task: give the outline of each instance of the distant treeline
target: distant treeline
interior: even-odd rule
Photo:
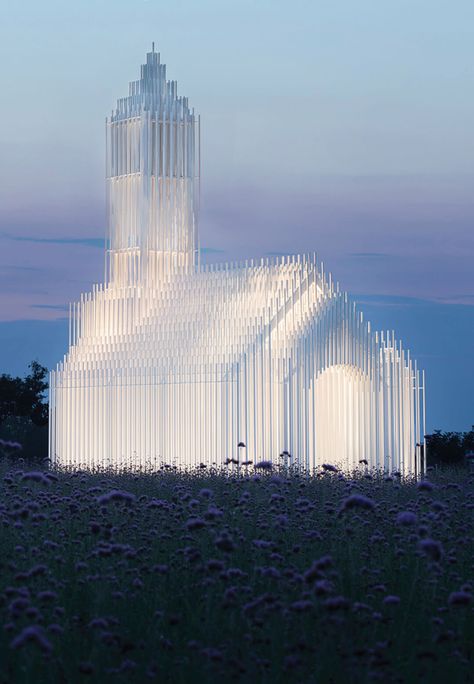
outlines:
[[[32,361],[28,366],[30,373],[23,378],[15,377],[5,374],[0,375],[0,446],[3,453],[13,454],[30,459],[46,458],[48,454],[48,404],[46,400],[48,385],[48,369],[36,361]],[[443,432],[437,429],[432,435],[426,435],[427,466],[462,465],[467,464],[466,454],[474,451],[474,425],[468,432]],[[14,445],[19,444],[21,448]]]
[[[437,465],[441,466],[446,465],[454,466],[466,464],[470,460],[468,455],[474,451],[474,424],[470,431],[462,432],[443,432],[437,429],[433,434],[425,436],[427,453],[427,464],[432,466]]]
[[[32,361],[28,367],[31,372],[23,378],[11,376],[7,374],[0,375],[0,443],[1,450],[4,454],[37,460],[46,458],[48,454],[48,404],[46,400],[46,395],[48,387],[48,369],[36,361]]]

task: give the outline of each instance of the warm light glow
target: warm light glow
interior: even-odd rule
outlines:
[[[420,471],[420,446],[424,433],[424,389],[416,365],[391,335],[372,333],[353,303],[328,277],[314,255],[206,266],[199,265],[197,222],[199,190],[199,121],[185,99],[177,96],[176,82],[166,81],[165,68],[156,52],[149,53],[139,81],[131,83],[129,96],[120,100],[107,125],[108,264],[105,284],[97,286],[70,309],[70,351],[51,375],[50,456],[56,464],[77,467],[112,466],[138,468],[165,463],[186,467],[224,463],[229,458],[255,462],[265,460],[311,468],[326,462],[353,467],[362,459],[387,470]]]

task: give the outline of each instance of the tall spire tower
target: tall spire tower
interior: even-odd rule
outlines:
[[[177,95],[177,82],[166,80],[166,66],[160,63],[160,55],[154,51],[154,43],[141,70],[140,79],[129,83],[129,96],[118,99],[116,108],[106,122],[107,130],[106,172],[108,227],[108,279],[116,284],[129,285],[147,281],[156,281],[171,271],[185,269],[195,265],[198,259],[197,223],[199,183],[199,118],[189,106],[187,98]]]

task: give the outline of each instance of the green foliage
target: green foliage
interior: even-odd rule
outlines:
[[[428,465],[463,465],[465,462],[465,456],[467,452],[474,451],[474,425],[471,430],[467,432],[444,432],[437,430],[431,435],[426,435]]]
[[[0,374],[0,455],[16,457],[20,456],[25,459],[45,459],[48,454],[48,405],[45,400],[45,394],[48,387],[48,370],[36,361],[32,361],[29,365],[30,373],[23,378],[11,376],[7,374]],[[21,448],[10,448],[8,442],[21,445]]]
[[[9,417],[28,417],[34,425],[41,426],[46,425],[48,421],[48,406],[45,400],[45,393],[48,387],[48,369],[43,366],[36,361],[32,361],[28,366],[31,372],[24,378],[12,377],[7,374],[0,375],[0,425]]]
[[[36,425],[29,417],[21,416],[9,416],[0,424],[0,439],[5,442],[18,443],[22,447],[11,449],[4,445],[0,445],[0,455],[9,456],[16,458],[20,457],[29,461],[38,461],[47,458],[48,454],[48,425]]]

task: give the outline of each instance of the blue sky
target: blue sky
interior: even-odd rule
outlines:
[[[202,117],[202,208],[200,230],[206,260],[228,260],[281,252],[317,251],[344,288],[353,294],[376,327],[394,328],[427,371],[428,428],[467,429],[473,421],[474,357],[474,230],[474,40],[474,3],[464,0],[449,3],[432,0],[350,0],[327,2],[264,0],[217,1],[99,0],[76,3],[25,0],[0,8],[0,74],[3,94],[0,134],[0,371],[21,373],[34,355],[50,367],[65,350],[67,327],[64,318],[68,303],[103,277],[104,193],[104,120],[118,96],[124,95],[153,39],[181,93],[186,94]]]

